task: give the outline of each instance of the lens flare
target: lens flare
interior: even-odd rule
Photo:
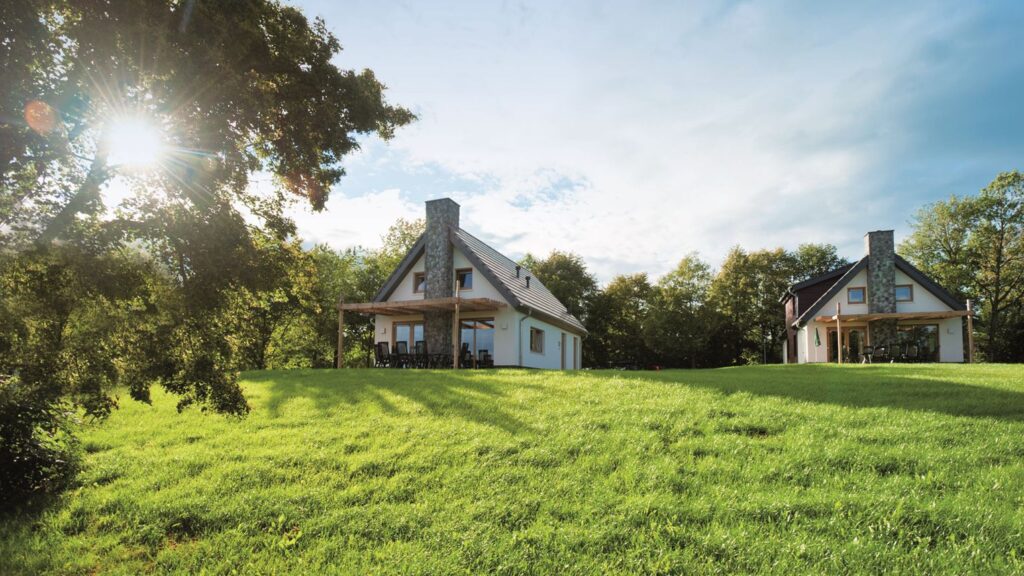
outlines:
[[[115,166],[121,166],[140,169],[151,167],[160,160],[164,152],[164,145],[162,135],[159,129],[151,123],[139,118],[126,118],[115,121],[109,128],[107,134],[108,158],[108,164]]]
[[[44,102],[37,100],[32,100],[27,103],[24,108],[24,117],[26,122],[31,129],[42,136],[46,136],[56,128],[59,121],[57,112],[49,105]]]

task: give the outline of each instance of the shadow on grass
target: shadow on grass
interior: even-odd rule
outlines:
[[[763,367],[759,369],[739,368],[654,372],[590,372],[590,378],[656,381],[715,390],[726,395],[738,392],[809,402],[864,408],[880,407],[941,413],[957,416],[984,417],[1015,421],[1024,421],[1024,393],[1014,390],[949,380],[951,367],[935,365],[885,365],[840,367],[825,365]],[[1012,376],[1004,372],[979,367],[980,372],[964,372],[965,380],[977,380],[986,376],[1009,382]],[[1024,366],[1020,371],[1020,380],[1024,382]]]
[[[400,396],[438,415],[450,415],[468,421],[500,428],[511,433],[530,432],[532,428],[510,412],[501,408],[500,397],[505,397],[509,388],[501,383],[485,378],[469,376],[451,371],[367,369],[363,370],[303,370],[247,373],[244,377],[246,381],[266,384],[269,393],[267,408],[271,418],[281,417],[284,404],[293,399],[304,398],[312,400],[319,411],[325,414],[342,405],[373,404],[387,414],[400,414],[408,412],[397,406],[389,397]],[[535,386],[517,384],[518,388]]]

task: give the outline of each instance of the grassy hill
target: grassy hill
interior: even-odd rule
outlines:
[[[0,520],[0,574],[185,572],[230,573],[714,573],[1021,573],[1024,569],[1024,368],[1009,366],[771,366],[657,373],[493,371],[431,372],[381,370],[248,373],[244,384],[254,412],[242,421],[193,411],[176,414],[174,398],[157,393],[152,407],[125,400],[112,418],[82,433],[88,453],[81,485],[42,513]]]

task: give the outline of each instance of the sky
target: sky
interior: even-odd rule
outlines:
[[[462,2],[404,2],[303,0],[294,3],[310,17],[320,16],[345,47],[335,64],[346,69],[371,68],[388,87],[388,101],[412,109],[420,119],[387,142],[368,137],[360,152],[343,161],[347,174],[333,191],[324,213],[293,209],[302,238],[338,247],[379,245],[381,236],[397,218],[422,218],[425,200],[449,196],[462,206],[462,227],[511,257],[561,250],[580,254],[602,282],[622,273],[664,274],[692,251],[717,266],[731,246],[791,249],[804,242],[833,243],[849,259],[862,256],[865,231],[894,228],[898,242],[907,235],[914,212],[925,203],[979,191],[1001,171],[1024,168],[1024,2]]]

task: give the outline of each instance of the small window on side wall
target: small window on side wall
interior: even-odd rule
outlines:
[[[425,272],[415,272],[413,281],[414,285],[414,293],[420,293],[425,292]]]
[[[866,289],[863,287],[854,287],[852,288],[848,288],[847,295],[848,293],[848,304],[864,304],[866,301]]]
[[[473,270],[470,268],[456,270],[456,273],[458,281],[459,290],[462,291],[472,290],[473,286]]]
[[[909,302],[913,301],[913,285],[896,285],[895,288],[895,298],[897,302]]]
[[[531,352],[544,354],[544,331],[536,328],[530,328],[530,348]]]

